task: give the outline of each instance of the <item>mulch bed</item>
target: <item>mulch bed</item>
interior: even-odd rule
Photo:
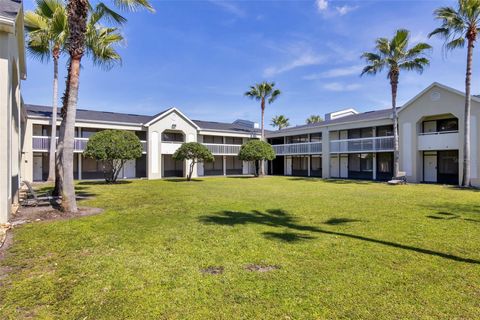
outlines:
[[[224,270],[224,267],[222,266],[212,266],[199,270],[204,274],[209,274],[216,275],[223,274]]]
[[[281,268],[279,267],[281,266],[273,265],[262,265],[250,264],[245,266],[245,269],[249,271],[256,272],[266,272],[273,271]]]

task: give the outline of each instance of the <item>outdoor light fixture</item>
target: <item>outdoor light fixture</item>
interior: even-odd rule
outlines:
[[[174,129],[176,128],[176,124],[172,124],[171,128]]]

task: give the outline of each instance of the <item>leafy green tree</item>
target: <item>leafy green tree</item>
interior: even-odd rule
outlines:
[[[187,180],[190,181],[192,176],[195,164],[201,162],[214,162],[214,157],[210,151],[203,145],[197,142],[188,142],[190,143],[185,143],[180,146],[175,152],[172,157],[174,159],[179,161],[190,160],[189,171],[187,176]]]
[[[255,176],[259,177],[259,174],[264,174],[259,172],[259,167],[261,162],[268,160],[273,160],[276,156],[273,147],[268,143],[264,141],[260,140],[251,140],[246,143],[242,145],[238,155],[239,159],[245,161],[254,161],[255,165]]]
[[[255,100],[260,101],[261,111],[261,138],[264,142],[265,139],[264,127],[264,117],[266,102],[270,104],[274,102],[278,97],[281,93],[281,91],[275,88],[275,82],[268,83],[270,82],[263,82],[250,87],[250,90],[245,93],[245,96]],[[261,170],[261,175],[265,174],[264,173],[264,165],[262,161],[260,168]]]
[[[440,7],[433,12],[436,19],[441,21],[441,26],[429,34],[429,38],[435,35],[441,36],[445,41],[444,48],[449,51],[459,48],[463,48],[467,44],[467,54],[465,84],[465,100],[464,123],[463,167],[461,183],[462,186],[471,186],[471,166],[470,161],[471,145],[470,137],[471,95],[471,83],[474,45],[477,40],[480,27],[480,0],[458,0],[456,8],[450,7]]]
[[[271,125],[274,127],[278,127],[278,129],[280,129],[288,127],[290,125],[289,123],[289,119],[287,118],[283,115],[278,115],[280,116],[274,116],[271,121]]]
[[[310,124],[319,123],[323,121],[323,118],[319,115],[312,115],[306,119],[306,124]]]
[[[63,211],[75,213],[77,209],[73,176],[73,161],[74,139],[76,112],[78,98],[81,61],[86,52],[88,54],[88,44],[90,40],[90,35],[97,34],[88,28],[89,24],[92,20],[94,26],[101,20],[106,19],[110,22],[122,24],[127,20],[109,8],[102,1],[94,8],[98,8],[89,16],[92,8],[88,0],[68,0],[66,8],[69,33],[67,41],[66,51],[69,57],[69,63],[67,73],[65,89],[63,97],[62,118],[62,122],[60,130],[59,145],[57,148],[57,175],[62,174],[56,181],[55,189],[59,190],[62,196],[62,201],[61,206]],[[143,7],[153,10],[148,1],[149,0],[114,0],[113,3],[118,7],[131,11]],[[97,33],[104,36],[104,46],[99,47],[93,51],[98,53],[113,54],[114,50],[106,50],[111,47],[113,36],[109,29]],[[94,59],[94,63],[102,63],[106,60],[100,59]]]
[[[131,160],[136,159],[142,156],[143,147],[138,137],[133,132],[124,130],[104,130],[91,135],[84,152],[84,156],[94,159],[102,161],[104,168],[105,179],[107,183],[115,183],[118,177],[118,175],[127,160]]]
[[[382,38],[376,40],[375,52],[364,52],[361,57],[365,60],[367,64],[362,71],[361,75],[367,74],[371,75],[375,75],[387,68],[387,78],[389,79],[391,87],[392,113],[394,132],[394,177],[397,177],[399,173],[399,152],[398,121],[396,102],[400,71],[415,71],[421,74],[425,67],[429,65],[429,61],[426,56],[426,52],[431,49],[431,45],[424,43],[419,43],[410,48],[408,47],[409,43],[410,31],[403,29],[398,29],[392,39]]]

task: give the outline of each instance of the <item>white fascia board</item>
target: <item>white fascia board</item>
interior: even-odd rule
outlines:
[[[6,32],[9,33],[15,33],[15,20],[13,19],[1,16],[0,17],[0,31]]]
[[[113,126],[123,126],[126,130],[130,129],[135,128],[135,130],[144,130],[142,123],[127,123],[123,122],[101,121],[84,120],[80,120],[75,122],[75,126],[78,127],[84,126],[85,124],[92,128],[98,127],[99,128],[107,128]],[[50,124],[51,118],[47,117],[35,116],[27,116],[30,121],[31,119],[33,124]],[[62,119],[59,117],[57,120],[57,125],[61,124]]]
[[[259,137],[262,135],[259,133],[254,132],[248,133],[236,133],[231,131],[225,130],[214,130],[202,129],[198,131],[199,136],[200,135],[223,136],[234,137],[242,137],[246,138],[255,137]]]
[[[351,121],[341,122],[333,124],[328,124],[305,128],[299,128],[297,129],[293,128],[283,132],[279,131],[268,134],[265,134],[267,138],[279,137],[297,135],[302,134],[315,133],[324,128],[328,128],[332,131],[338,130],[334,127],[340,127],[344,125],[355,124],[361,124],[363,125],[358,127],[362,127],[366,124],[363,123],[373,122],[383,120],[388,120],[392,117],[379,117],[379,118]]]

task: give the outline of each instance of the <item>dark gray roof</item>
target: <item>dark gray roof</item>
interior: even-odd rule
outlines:
[[[256,132],[256,133],[260,132],[260,129],[247,126],[237,123],[227,123],[217,122],[198,120],[191,120],[201,129],[207,130],[222,131],[230,131],[240,133],[249,133]]]
[[[360,113],[339,118],[336,119],[323,121],[318,123],[302,125],[290,127],[275,131],[272,133],[277,133],[293,131],[300,129],[314,128],[324,126],[351,122],[358,121],[363,121],[381,119],[386,119],[390,118],[392,113],[392,109],[391,108],[387,109],[384,109]]]
[[[14,19],[17,15],[20,10],[22,1],[20,0],[0,0],[0,16],[5,18]]]
[[[77,119],[82,120],[100,121],[117,122],[123,123],[142,124],[146,123],[153,118],[152,116],[120,113],[101,111],[88,110],[82,109],[77,109],[77,113],[76,115]],[[52,113],[52,108],[48,106],[30,105],[25,105],[27,112],[27,116],[34,116],[45,117],[50,118]]]
[[[172,108],[169,108],[158,113],[153,116],[130,114],[112,112],[98,111],[82,109],[77,109],[77,113],[76,115],[78,120],[103,121],[122,123],[141,124],[146,124]],[[238,133],[244,133],[259,132],[261,130],[237,123],[225,123],[196,120],[192,120],[199,128],[204,130],[227,131]],[[53,107],[27,104],[25,105],[28,116],[51,118],[52,108]],[[60,110],[57,115],[60,116]]]

